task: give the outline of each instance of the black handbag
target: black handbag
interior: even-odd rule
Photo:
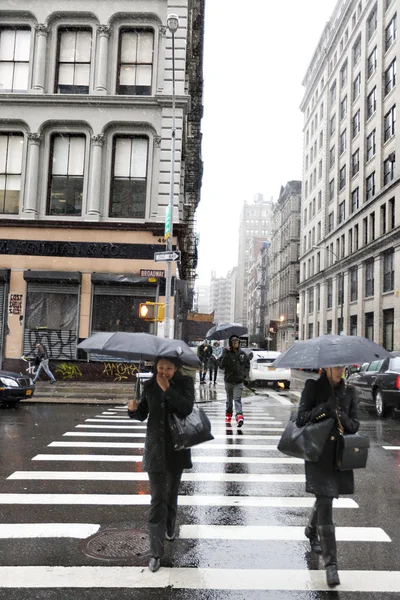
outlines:
[[[176,412],[168,414],[170,431],[171,431],[174,449],[177,451],[189,448],[198,444],[215,439],[211,433],[211,423],[203,409],[195,405],[191,413],[186,416],[181,416]]]
[[[324,419],[316,423],[311,422],[301,427],[296,426],[297,413],[293,413],[282,435],[278,444],[278,450],[284,454],[312,462],[318,462],[325,444],[334,425],[335,421],[333,418]]]
[[[336,470],[343,471],[357,469],[366,467],[368,456],[368,450],[370,446],[369,438],[365,435],[353,434],[344,434],[339,437],[337,445]]]

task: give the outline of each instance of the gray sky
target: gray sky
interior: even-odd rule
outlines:
[[[237,263],[237,244],[240,212],[244,200],[251,202],[255,193],[263,193],[265,197],[277,199],[281,185],[292,179],[302,179],[302,132],[303,118],[299,108],[303,93],[302,81],[325,24],[334,10],[337,0],[287,0],[281,3],[270,0],[248,0],[244,3],[227,0],[206,0],[204,79],[203,155],[204,171],[202,194],[197,216],[200,237],[198,274],[200,283],[205,284],[209,282],[211,270],[216,270],[218,276],[222,276]],[[233,10],[233,5],[240,5],[243,9]]]

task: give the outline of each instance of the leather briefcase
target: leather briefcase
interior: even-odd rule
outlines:
[[[336,466],[337,470],[342,471],[357,469],[366,467],[368,455],[368,450],[370,446],[369,438],[366,435],[352,434],[341,435],[338,440],[337,449]]]

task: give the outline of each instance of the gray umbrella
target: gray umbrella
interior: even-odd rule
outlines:
[[[366,338],[358,336],[334,335],[325,335],[311,339],[297,342],[275,360],[274,366],[279,368],[314,369],[335,366],[344,366],[352,364],[360,364],[387,357],[391,354],[382,347]]]
[[[234,323],[222,323],[216,325],[209,330],[206,335],[206,338],[212,340],[221,340],[228,339],[230,336],[235,335],[239,336],[246,335],[248,331],[247,327],[240,324]]]
[[[145,333],[115,332],[102,332],[95,334],[78,344],[77,348],[93,353],[119,357],[132,360],[143,361],[151,361],[158,357],[171,358],[176,360],[185,365],[196,367],[200,366],[200,362],[193,350],[184,342],[180,340],[168,339]]]

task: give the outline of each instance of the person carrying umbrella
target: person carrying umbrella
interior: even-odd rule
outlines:
[[[358,407],[353,390],[346,386],[342,378],[344,370],[343,366],[326,367],[317,380],[310,379],[306,381],[301,397],[296,424],[301,427],[310,422],[318,422],[324,419],[331,418],[336,419],[318,462],[305,461],[306,487],[306,492],[316,495],[316,500],[304,533],[310,542],[311,550],[316,553],[321,553],[324,561],[328,586],[333,587],[340,584],[337,568],[337,552],[335,532],[333,521],[332,508],[333,498],[338,498],[340,494],[354,494],[354,478],[352,470],[344,471],[339,471],[335,469],[337,449],[341,432],[354,434],[359,430]]]
[[[175,359],[157,357],[155,361],[155,371],[153,377],[145,383],[141,398],[128,402],[128,417],[142,421],[148,419],[143,458],[143,471],[148,472],[150,487],[151,503],[148,519],[148,525],[151,556],[148,568],[155,573],[160,567],[160,562],[164,552],[164,537],[169,541],[175,540],[175,527],[177,511],[178,493],[182,471],[192,467],[190,450],[175,451],[168,422],[168,414],[174,412],[187,417],[192,411],[195,397],[194,390],[194,381],[192,377],[181,375],[178,369],[180,363]]]
[[[244,421],[241,397],[242,397],[243,387],[245,381],[248,377],[250,369],[250,363],[248,357],[239,346],[239,337],[233,334],[229,339],[229,345],[224,351],[220,360],[220,366],[224,371],[224,376],[225,388],[227,396],[226,405],[226,424],[230,424],[232,419],[233,403],[235,404],[236,423],[238,427],[242,427]]]

